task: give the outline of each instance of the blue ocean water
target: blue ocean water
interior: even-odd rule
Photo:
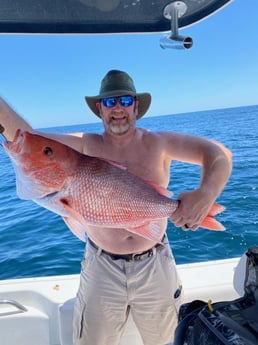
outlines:
[[[227,207],[226,211],[216,217],[228,229],[224,232],[214,232],[201,229],[195,232],[185,232],[175,227],[170,222],[167,232],[177,263],[186,263],[236,257],[241,255],[249,246],[258,244],[258,157],[257,149],[258,137],[258,106],[233,108],[145,118],[138,121],[138,125],[152,130],[171,130],[200,136],[216,140],[225,144],[233,152],[233,171],[230,179],[226,187],[217,201]],[[0,246],[0,279],[5,279],[79,273],[84,244],[73,235],[59,216],[31,202],[18,199],[15,188],[15,175],[9,159],[4,150],[0,148]],[[173,191],[175,198],[180,192],[198,187],[200,167],[176,162],[172,166],[171,179],[169,189]],[[102,123],[52,128],[46,130],[60,133],[80,131],[89,132],[102,132]]]

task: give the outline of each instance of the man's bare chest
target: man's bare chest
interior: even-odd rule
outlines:
[[[119,163],[122,167],[126,168],[129,172],[134,174],[146,180],[152,181],[156,183],[165,187],[167,186],[169,179],[170,164],[164,155],[162,151],[160,151],[158,147],[154,145],[144,145],[143,142],[139,143],[136,143],[122,147],[114,147],[107,145],[102,141],[95,142],[95,145],[89,145],[87,154],[97,157],[112,161]]]

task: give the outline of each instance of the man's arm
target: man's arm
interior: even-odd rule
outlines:
[[[178,198],[181,200],[180,206],[176,212],[172,215],[171,219],[177,227],[183,227],[186,223],[190,229],[197,229],[204,217],[206,216],[215,200],[219,196],[228,180],[232,169],[232,156],[230,151],[220,143],[213,142],[205,139],[191,136],[173,133],[173,135],[166,138],[166,152],[170,155],[171,159],[195,164],[202,166],[202,173],[200,179],[200,184],[198,188],[194,190],[181,193]]]
[[[27,122],[12,109],[0,96],[0,123],[3,129],[2,133],[6,138],[7,140],[12,141],[16,132],[17,129],[19,129],[31,131],[32,129],[28,122]]]
[[[0,126],[2,126],[2,131],[1,131],[7,140],[12,141],[18,128],[25,131],[34,131],[30,124],[19,115],[0,97]],[[75,133],[70,135],[66,134],[62,134],[41,132],[36,132],[39,134],[58,141],[71,147],[80,152],[83,152],[83,133]]]

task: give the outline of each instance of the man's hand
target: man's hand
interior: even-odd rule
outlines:
[[[180,201],[178,209],[176,210],[170,218],[176,227],[182,227],[183,230],[189,230],[187,229],[195,230],[199,227],[202,221],[207,215],[213,204],[215,200],[214,199],[209,192],[199,189],[195,190],[181,193],[178,198]]]

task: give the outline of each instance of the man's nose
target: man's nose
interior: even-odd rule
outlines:
[[[119,112],[122,108],[123,110],[123,106],[121,105],[119,100],[118,99],[114,107],[112,108],[115,110],[119,110]]]

